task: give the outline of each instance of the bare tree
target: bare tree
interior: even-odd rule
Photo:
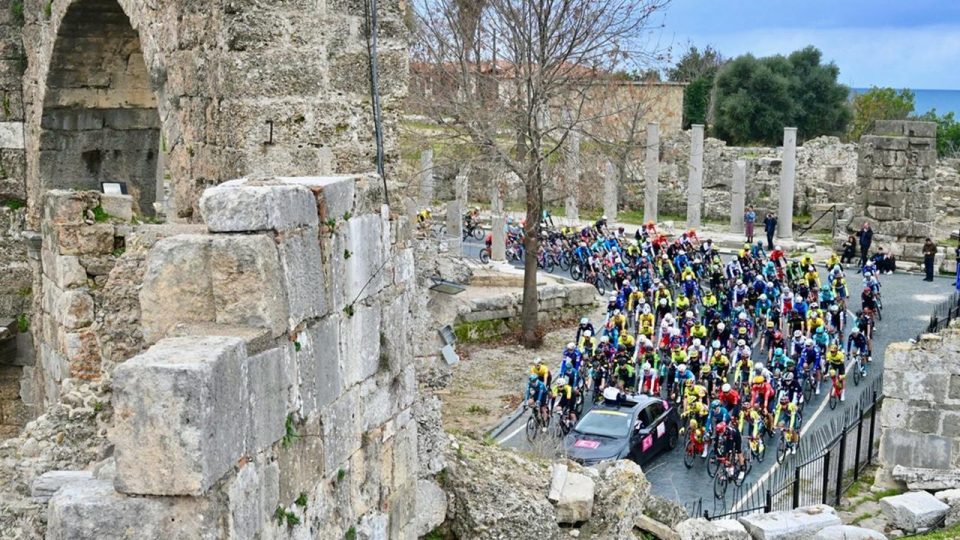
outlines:
[[[571,131],[592,121],[595,108],[588,105],[613,72],[644,64],[649,55],[640,46],[653,18],[670,0],[484,0],[482,4],[461,0],[417,0],[414,5],[419,22],[413,55],[415,77],[427,78],[414,86],[424,89],[419,109],[463,140],[470,143],[524,181],[526,211],[524,248],[526,253],[522,313],[522,343],[529,347],[538,345],[538,301],[536,277],[546,160],[559,151]]]

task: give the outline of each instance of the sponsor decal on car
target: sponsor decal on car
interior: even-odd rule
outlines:
[[[600,446],[600,442],[591,440],[583,439],[579,439],[574,443],[574,447],[580,448],[595,449]]]

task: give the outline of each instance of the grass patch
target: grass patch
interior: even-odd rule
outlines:
[[[872,493],[867,496],[863,499],[876,502],[883,498],[898,495],[904,492],[904,490],[897,488],[891,488],[876,493]]]
[[[27,314],[21,313],[17,318],[17,323],[18,329],[20,333],[26,333],[29,329],[29,318]]]
[[[14,211],[25,207],[27,205],[24,201],[16,199],[11,199],[9,200],[4,200],[1,204],[7,208]]]
[[[955,540],[960,537],[960,524],[956,524],[950,528],[931,531],[918,535],[909,537],[912,539],[919,540]]]
[[[99,205],[92,209],[94,216],[95,222],[100,223],[108,221],[112,216],[106,212],[101,205]]]
[[[486,415],[490,414],[490,410],[484,406],[474,404],[467,408],[467,412],[471,414],[482,415]]]
[[[875,516],[880,513],[879,511],[877,512],[870,512],[862,513],[852,520],[850,524],[856,526],[860,524],[863,520],[869,519]]]

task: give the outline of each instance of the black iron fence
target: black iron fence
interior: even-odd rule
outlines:
[[[931,315],[929,323],[925,330],[919,334],[916,339],[919,341],[921,334],[926,333],[935,333],[945,328],[954,320],[960,317],[960,293],[955,292],[946,300],[937,306]]]
[[[701,515],[708,519],[720,519],[774,511],[787,510],[815,504],[838,505],[843,494],[858,480],[864,469],[874,461],[879,440],[878,412],[882,399],[882,373],[870,383],[854,406],[848,406],[843,413],[816,429],[803,435],[798,453],[789,457],[760,483],[750,485],[746,482],[721,500],[714,499],[713,504],[704,505],[702,498],[686,506],[692,515]],[[775,454],[772,442],[767,454]],[[712,510],[703,507],[711,506]]]

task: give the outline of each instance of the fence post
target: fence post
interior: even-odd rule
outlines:
[[[830,457],[830,450],[827,450],[824,456],[823,473],[822,471],[823,477],[821,499],[821,504],[827,504],[827,494],[829,487],[829,479]]]
[[[843,483],[843,478],[845,462],[846,444],[846,436],[848,431],[846,426],[844,426],[841,435],[837,468],[835,505],[839,507]]]
[[[871,425],[868,439],[867,460],[867,465],[872,464],[872,455],[874,444],[874,439],[876,428],[877,393],[875,389],[873,392],[873,403],[871,413]]]
[[[708,510],[704,509],[703,511],[703,515],[704,519],[709,520],[709,514]]]
[[[768,488],[765,495],[765,513],[768,513],[772,511],[772,494],[770,489]]]
[[[792,509],[795,509],[799,507],[800,484],[801,474],[801,466],[796,466],[795,468],[793,488],[792,499]]]
[[[863,412],[859,411],[857,423],[857,432],[856,447],[854,465],[854,481],[859,480],[859,462],[862,445],[861,443],[862,439],[862,428]]]

